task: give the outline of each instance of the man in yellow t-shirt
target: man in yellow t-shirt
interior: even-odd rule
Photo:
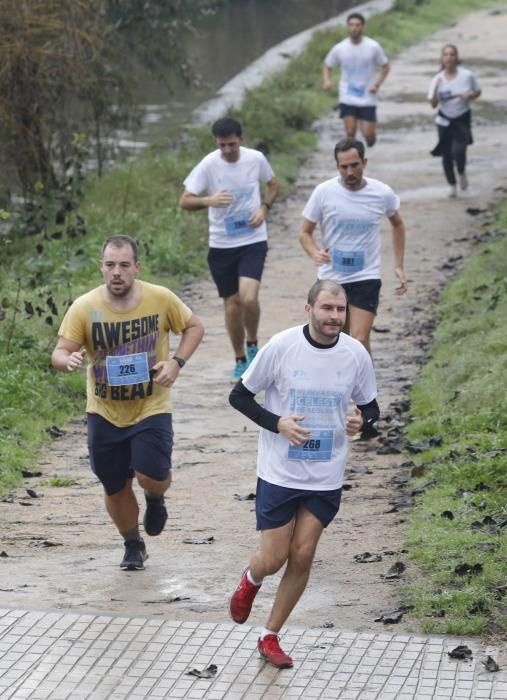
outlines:
[[[138,526],[139,506],[131,484],[134,476],[145,492],[146,508],[143,523],[146,534],[154,536],[161,533],[168,517],[163,497],[171,482],[171,457],[173,436],[170,391],[181,369],[200,343],[204,333],[202,323],[178,297],[166,288],[137,280],[140,265],[136,240],[124,235],[114,235],[103,243],[100,267],[104,284],[79,297],[68,310],[59,329],[59,337],[52,355],[52,364],[57,370],[72,372],[81,367],[87,357],[87,390],[88,444],[92,469],[104,487],[106,508],[125,542],[125,555],[120,565],[123,570],[141,570],[148,555]],[[169,332],[182,334],[176,352],[171,358],[169,352]]]

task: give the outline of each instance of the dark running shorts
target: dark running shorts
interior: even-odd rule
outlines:
[[[375,314],[378,308],[381,283],[381,279],[370,279],[347,283],[341,283],[346,292],[348,304]]]
[[[171,457],[173,441],[172,414],[159,414],[146,418],[135,425],[121,428],[115,426],[98,414],[88,413],[87,417],[88,429],[88,444],[91,467],[103,486],[107,495],[112,495],[120,491],[129,479],[133,478],[135,471],[147,476],[157,481],[165,481],[171,469]]]
[[[246,277],[261,281],[264,264],[268,249],[266,240],[251,244],[232,248],[209,248],[208,257],[208,265],[221,298],[227,298],[237,293],[239,288],[239,277]]]
[[[376,106],[370,106],[360,107],[358,106],[348,105],[344,103],[339,103],[339,114],[342,119],[348,116],[352,116],[360,121],[373,122],[377,122],[376,111]]]
[[[265,530],[278,528],[290,522],[295,516],[299,508],[303,506],[322,522],[324,528],[330,523],[336,515],[339,509],[342,489],[327,491],[313,491],[287,488],[272,484],[258,477],[257,483],[256,502],[257,530]]]

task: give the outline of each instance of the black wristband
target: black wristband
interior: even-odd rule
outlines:
[[[186,360],[178,356],[175,355],[171,358],[178,364],[181,370],[182,367],[183,368],[186,363]]]
[[[268,211],[271,209],[272,205],[265,201],[261,204],[266,207]]]

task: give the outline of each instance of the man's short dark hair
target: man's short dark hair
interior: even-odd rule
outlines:
[[[308,293],[307,302],[310,306],[314,306],[320,293],[325,291],[336,296],[343,295],[347,300],[347,296],[344,287],[338,283],[328,279],[318,280],[313,284]]]
[[[229,117],[217,119],[212,126],[212,133],[214,137],[223,137],[233,136],[242,137],[242,127],[239,121]]]
[[[346,137],[337,142],[334,149],[334,157],[337,162],[338,154],[344,152],[348,151],[352,149],[356,149],[361,160],[364,160],[365,154],[365,147],[363,142],[351,137]]]
[[[359,20],[363,26],[366,22],[365,17],[361,14],[357,12],[353,12],[348,15],[346,20],[347,24],[350,20],[355,19]]]
[[[105,240],[102,246],[101,254],[101,258],[103,258],[105,252],[106,246],[111,245],[117,248],[121,248],[127,245],[131,247],[133,255],[134,261],[138,263],[138,244],[136,240],[127,235],[123,234],[114,234]]]

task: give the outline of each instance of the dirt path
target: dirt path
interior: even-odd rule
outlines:
[[[256,542],[252,501],[236,499],[255,490],[256,428],[228,407],[226,378],[232,360],[223,329],[222,309],[212,284],[203,281],[187,292],[188,301],[206,323],[207,333],[202,349],[183,372],[175,391],[177,444],[174,456],[174,481],[169,500],[169,525],[163,536],[148,541],[150,557],[145,573],[123,573],[118,568],[123,548],[104,510],[99,486],[88,469],[84,427],[80,421],[66,426],[64,437],[55,441],[51,453],[36,466],[44,476],[26,480],[26,486],[35,489],[41,498],[30,498],[22,488],[0,502],[1,536],[0,597],[0,606],[74,609],[218,621],[226,619],[226,601]],[[397,418],[390,404],[404,397],[408,386],[415,380],[427,347],[432,301],[454,266],[453,259],[473,251],[474,220],[466,212],[467,207],[483,207],[500,196],[499,186],[506,181],[507,161],[501,112],[506,62],[485,60],[484,52],[499,56],[507,33],[507,5],[502,13],[478,12],[407,51],[394,62],[383,96],[379,143],[370,154],[369,174],[390,184],[402,197],[402,213],[408,228],[407,270],[412,284],[408,297],[395,299],[389,235],[385,237],[383,297],[373,344],[383,416]],[[417,576],[405,554],[387,554],[403,548],[405,512],[388,512],[391,500],[403,494],[392,478],[407,473],[404,455],[376,455],[378,444],[352,445],[345,498],[338,518],[323,536],[309,587],[290,623],[316,627],[328,624],[357,630],[375,627],[376,614],[400,603],[398,586],[380,578],[396,560],[406,561],[408,580]],[[315,185],[333,174],[332,144],[342,133],[336,114],[332,114],[317,124],[321,142],[302,170],[294,195],[274,209],[271,225],[271,252],[262,290],[261,340],[302,320],[304,296],[314,277],[314,269],[295,241],[303,205]],[[430,77],[435,71],[441,45],[449,41],[459,45],[465,64],[477,72],[484,92],[475,112],[475,146],[471,149],[469,171],[471,187],[466,196],[450,202],[438,161],[427,155],[435,139],[430,113],[424,99]],[[250,620],[261,624],[277,580],[268,581]],[[39,483],[52,475],[76,479],[73,487],[51,488]],[[365,551],[383,554],[379,563],[357,564],[352,557]],[[184,538],[215,538],[210,545],[183,544]]]

